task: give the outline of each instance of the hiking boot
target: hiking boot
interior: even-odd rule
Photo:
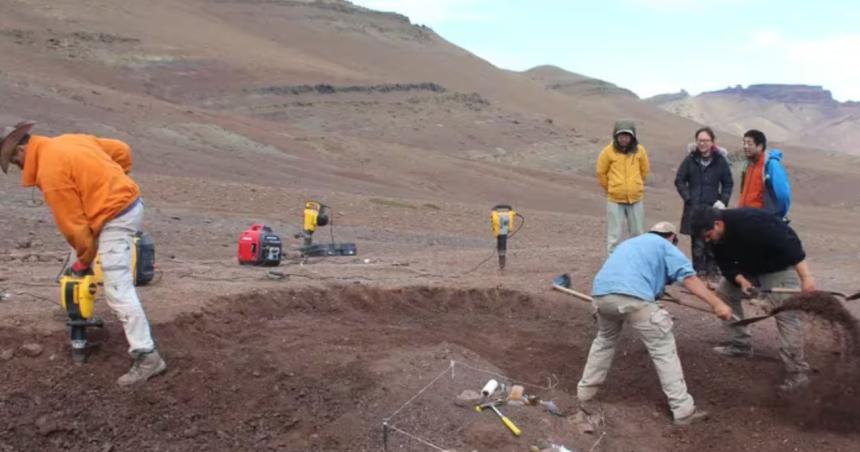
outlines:
[[[681,426],[686,426],[703,421],[707,420],[709,417],[709,413],[703,410],[696,408],[691,414],[685,417],[681,418],[674,419],[673,424]]]
[[[742,349],[737,347],[733,345],[729,345],[725,346],[718,346],[712,348],[713,352],[724,356],[738,358],[749,358],[753,357],[753,351],[751,348],[747,349]]]
[[[595,400],[591,399],[592,400],[578,400],[578,408],[587,415],[591,415],[599,413],[602,411],[601,408],[600,403]]]
[[[147,381],[150,378],[166,371],[166,364],[156,349],[151,352],[140,354],[135,360],[130,370],[117,380],[117,384],[124,387]]]
[[[788,375],[783,382],[778,387],[780,391],[785,392],[793,392],[809,385],[810,381],[809,377],[804,373],[794,373]]]

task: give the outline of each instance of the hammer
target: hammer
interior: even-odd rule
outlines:
[[[502,421],[505,426],[512,432],[514,436],[520,436],[522,432],[512,421],[501,413],[496,407],[496,405],[501,402],[495,401],[497,402],[491,402],[478,405],[477,404],[475,408],[477,412],[482,412],[483,409],[490,408],[497,414]]]

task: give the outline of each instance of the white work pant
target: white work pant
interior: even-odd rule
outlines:
[[[670,408],[675,419],[686,417],[693,413],[695,409],[694,401],[687,389],[672,330],[673,324],[670,314],[655,303],[646,302],[632,297],[615,294],[595,297],[594,304],[597,309],[598,333],[592,344],[582,377],[578,384],[577,391],[578,399],[584,401],[590,400],[596,396],[599,388],[604,382],[613,360],[616,345],[626,320],[639,334],[650,355],[657,372],[663,391],[668,399]]]
[[[134,234],[143,228],[144,206],[142,201],[129,211],[107,222],[104,226],[98,238],[98,252],[104,277],[103,287],[106,301],[122,324],[129,346],[129,353],[134,356],[152,351],[154,346],[149,323],[136,291],[132,271],[132,252]],[[70,265],[76,260],[75,251],[71,252]]]
[[[631,204],[616,203],[608,200],[607,205],[607,245],[608,253],[610,254],[621,241],[625,232],[628,239],[639,235],[645,232],[644,225],[644,206],[641,201]]]

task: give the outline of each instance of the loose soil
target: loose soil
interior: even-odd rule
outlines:
[[[686,429],[671,427],[668,409],[645,350],[628,330],[622,338],[615,364],[601,398],[607,422],[593,434],[581,434],[573,423],[575,384],[594,334],[592,319],[567,299],[552,294],[544,297],[503,289],[449,289],[420,286],[386,290],[355,284],[287,290],[260,291],[246,296],[216,298],[200,310],[153,327],[170,370],[138,389],[119,389],[113,380],[128,368],[123,333],[113,320],[103,332],[92,330],[91,337],[100,344],[84,367],[71,366],[65,332],[23,334],[15,328],[0,328],[0,341],[15,354],[0,366],[0,450],[379,450],[383,447],[382,421],[441,447],[456,450],[524,450],[541,439],[585,451],[606,431],[598,450],[741,450],[755,443],[765,450],[806,449],[850,450],[856,431],[839,424],[840,437],[829,433],[827,424],[798,416],[795,401],[780,399],[768,382],[780,379],[780,363],[717,359],[706,352],[710,344],[684,340],[679,347],[688,383],[699,405],[714,412],[712,421]],[[558,418],[532,406],[505,406],[501,408],[525,433],[515,439],[493,414],[456,406],[453,399],[464,389],[477,389],[490,377],[527,384],[527,392],[556,402],[567,416]],[[390,450],[433,450],[394,430],[388,436]],[[38,357],[28,357],[19,346],[38,341],[46,349]],[[857,418],[856,404],[843,417]],[[831,400],[820,400],[817,406],[830,406]]]
[[[797,393],[787,405],[788,411],[801,423],[811,428],[822,428],[850,432],[860,432],[860,417],[856,416],[860,408],[860,327],[857,320],[834,295],[824,292],[814,292],[807,294],[801,294],[789,298],[772,312],[798,311],[804,313],[807,323],[808,336],[814,345],[822,345],[822,338],[831,338],[830,349],[833,358],[823,363],[809,388]]]
[[[846,355],[852,355],[857,356],[860,352],[860,325],[857,320],[836,297],[828,293],[819,291],[811,293],[797,295],[786,299],[784,303],[772,311],[773,314],[786,311],[801,311],[814,321],[814,327],[818,329],[839,329],[842,352]]]

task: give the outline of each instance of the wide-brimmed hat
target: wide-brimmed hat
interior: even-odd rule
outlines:
[[[29,133],[35,123],[31,121],[22,121],[14,126],[4,128],[0,137],[0,169],[2,169],[3,173],[7,173],[11,159],[17,145],[23,137]]]

